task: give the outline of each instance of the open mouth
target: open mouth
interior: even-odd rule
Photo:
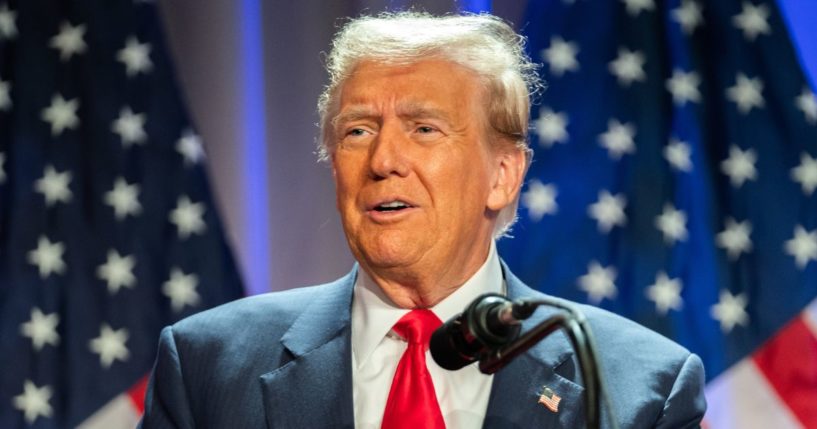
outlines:
[[[396,200],[397,201],[392,201],[385,203],[380,204],[374,207],[374,210],[378,212],[394,212],[406,209],[412,207],[411,205],[402,201]]]

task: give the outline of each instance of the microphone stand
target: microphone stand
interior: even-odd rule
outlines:
[[[526,312],[532,313],[536,307],[544,305],[556,307],[566,311],[566,313],[557,313],[519,337],[509,344],[502,347],[481,358],[479,365],[480,371],[486,374],[493,374],[508,364],[512,359],[528,350],[537,343],[555,331],[561,328],[566,332],[576,353],[582,377],[585,382],[584,395],[587,427],[591,429],[600,429],[601,413],[601,398],[605,398],[605,404],[608,410],[612,428],[617,428],[616,421],[613,417],[613,410],[605,393],[603,382],[598,367],[598,360],[591,331],[583,314],[572,306],[556,300],[544,299],[532,301],[518,301],[513,304],[523,307]]]

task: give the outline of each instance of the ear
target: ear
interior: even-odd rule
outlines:
[[[516,149],[504,150],[496,154],[494,167],[495,167],[492,185],[486,205],[489,210],[498,212],[515,201],[519,192],[527,167],[527,157],[524,151]]]

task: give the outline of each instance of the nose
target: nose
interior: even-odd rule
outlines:
[[[405,177],[409,172],[409,160],[406,153],[408,149],[408,139],[405,135],[400,124],[388,123],[384,123],[373,144],[370,148],[369,160],[371,176],[375,179],[384,179],[392,176]]]

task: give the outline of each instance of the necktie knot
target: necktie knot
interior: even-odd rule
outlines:
[[[440,319],[431,311],[427,309],[415,309],[405,315],[394,325],[393,330],[411,345],[423,345],[426,349],[433,333],[442,323]]]

